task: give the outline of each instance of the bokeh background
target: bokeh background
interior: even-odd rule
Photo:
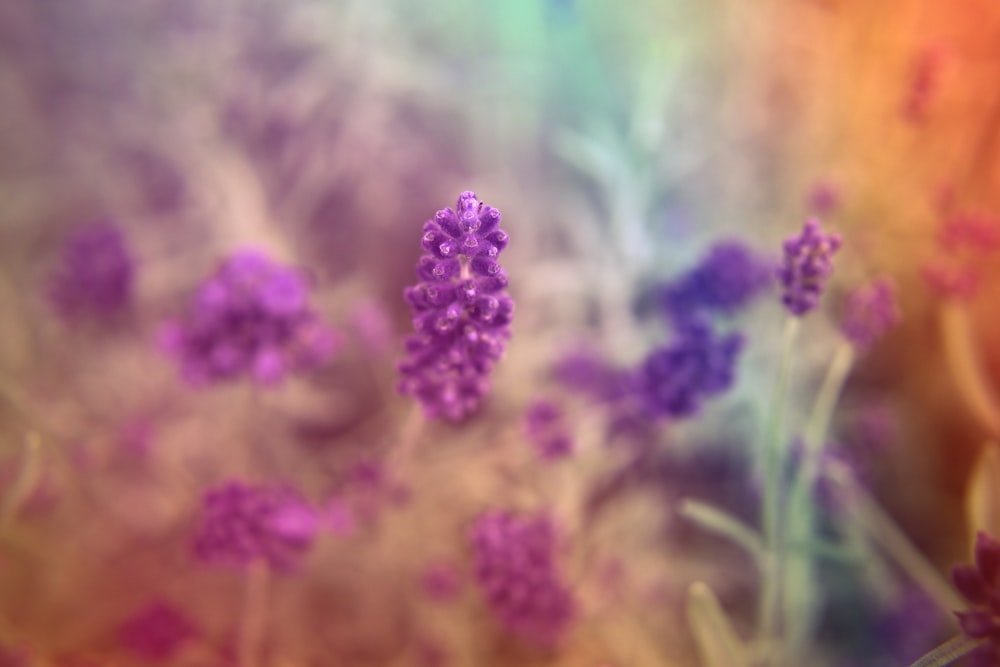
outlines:
[[[588,349],[623,367],[636,364],[669,330],[647,298],[655,286],[689,269],[718,238],[738,239],[778,261],[781,240],[814,214],[845,238],[823,308],[803,322],[788,413],[789,428],[800,427],[838,336],[836,324],[844,293],[880,275],[894,280],[904,319],[855,364],[835,418],[833,433],[862,443],[867,485],[939,571],[965,559],[1000,483],[981,463],[999,429],[989,394],[1000,382],[1000,264],[990,230],[1000,208],[1000,7],[991,2],[805,0],[677,1],[509,0],[504,2],[371,0],[46,0],[0,3],[0,495],[6,497],[0,558],[0,645],[27,665],[240,664],[233,645],[246,609],[243,574],[204,566],[191,556],[190,539],[205,489],[229,478],[292,484],[313,501],[344,508],[344,525],[322,536],[299,572],[270,580],[261,665],[695,665],[696,651],[683,609],[689,583],[709,580],[742,633],[752,628],[754,577],[738,550],[679,521],[672,504],[683,495],[737,499],[753,474],[732,453],[752,449],[775,373],[782,309],[774,294],[738,320],[748,342],[734,389],[693,420],[651,426],[643,433],[654,463],[605,441],[600,411],[550,373],[567,350]],[[400,474],[384,473],[414,406],[394,391],[403,335],[412,329],[402,287],[413,283],[422,223],[465,189],[501,210],[512,241],[504,256],[517,309],[512,340],[481,413],[461,425],[427,423]],[[272,388],[239,381],[192,389],[157,346],[158,332],[227,254],[256,247],[308,275],[315,308],[338,332],[338,350],[328,364]],[[571,631],[555,646],[535,647],[509,638],[477,594],[465,533],[476,514],[491,507],[552,511],[564,525],[562,563],[581,608]],[[65,318],[46,295],[65,240],[77,227],[109,220],[122,230],[135,263],[135,287],[128,307],[112,317]],[[852,598],[826,605],[815,664],[904,664],[955,630],[946,614],[933,615],[916,646],[895,649],[873,602]],[[563,402],[574,426],[579,454],[555,466],[539,461],[520,428],[525,405],[541,395]],[[193,629],[181,648],[154,659],[130,648],[121,628],[140,610],[158,601],[180,611]],[[988,231],[958,251],[948,240],[948,221],[972,217]],[[951,341],[941,333],[945,307],[962,312]],[[728,452],[718,468],[692,464],[703,451]],[[427,584],[428,570],[447,574],[447,595]]]

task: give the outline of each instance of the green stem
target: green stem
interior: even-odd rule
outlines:
[[[929,652],[912,664],[910,667],[943,667],[966,655],[984,643],[981,639],[973,639],[962,635],[953,638]]]
[[[689,588],[686,614],[697,643],[702,663],[706,667],[749,667],[749,662],[747,648],[736,632],[724,610],[715,595],[705,583],[699,581],[692,584]]]
[[[801,323],[798,317],[789,316],[784,325],[781,357],[778,375],[770,404],[770,413],[765,432],[764,449],[764,475],[762,521],[765,543],[769,556],[764,568],[758,622],[758,638],[769,642],[776,634],[781,590],[781,576],[783,563],[781,543],[782,502],[785,496],[782,492],[781,475],[786,453],[786,446],[781,431],[784,413],[784,406],[795,342]]]
[[[913,544],[905,533],[871,495],[855,482],[847,467],[839,466],[830,470],[828,477],[845,491],[848,497],[847,506],[852,508],[853,517],[872,541],[877,542],[894,561],[947,613],[964,607],[963,601],[938,571]]]
[[[760,536],[752,528],[723,510],[706,503],[689,499],[682,499],[677,510],[679,514],[708,531],[729,539],[749,553],[759,567],[766,562],[764,546]]]

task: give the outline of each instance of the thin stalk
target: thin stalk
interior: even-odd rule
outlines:
[[[1000,437],[1000,401],[982,371],[983,367],[978,356],[968,312],[964,304],[956,300],[951,300],[943,305],[940,310],[940,322],[946,357],[958,389],[965,403],[977,419],[990,433],[993,437]]]
[[[677,510],[679,514],[708,531],[726,538],[741,547],[753,558],[756,565],[761,566],[766,562],[764,546],[760,535],[754,530],[738,519],[726,512],[709,504],[690,499],[683,499],[680,503]]]
[[[246,573],[243,610],[239,632],[238,654],[240,667],[259,667],[261,663],[262,642],[267,622],[268,600],[268,592],[270,576],[270,568],[264,559],[256,559],[249,566]]]
[[[929,652],[913,663],[910,667],[943,667],[966,655],[984,643],[981,639],[973,639],[962,635],[953,638]]]
[[[17,475],[9,491],[0,506],[0,530],[6,529],[14,519],[16,515],[36,486],[41,473],[41,444],[39,435],[34,432],[28,432],[25,437],[24,451]]]
[[[765,432],[764,449],[764,472],[762,523],[764,531],[765,546],[769,554],[767,563],[763,570],[762,587],[758,620],[758,638],[768,640],[773,637],[777,629],[783,559],[780,555],[782,536],[781,530],[783,494],[781,480],[781,473],[785,458],[786,447],[781,431],[784,414],[784,407],[795,343],[801,322],[797,317],[789,316],[785,322],[782,339],[782,349],[779,370],[775,386],[771,397],[770,412]]]
[[[849,498],[847,505],[853,509],[852,515],[871,540],[879,544],[892,559],[937,603],[940,608],[950,614],[953,610],[964,608],[964,602],[937,570],[913,544],[905,533],[871,495],[859,485],[855,483],[846,469],[838,468],[831,471],[830,479],[843,489]]]
[[[686,615],[697,643],[704,667],[750,667],[747,648],[736,632],[720,603],[709,587],[704,582],[695,582],[689,588]]]

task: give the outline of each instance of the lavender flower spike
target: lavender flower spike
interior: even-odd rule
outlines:
[[[119,227],[107,222],[100,222],[80,228],[66,239],[61,251],[59,266],[50,278],[48,292],[52,303],[64,319],[73,320],[83,316],[107,317],[123,310],[129,303],[132,297],[135,269],[133,260],[124,236]]]
[[[197,557],[206,562],[242,567],[256,560],[265,560],[275,570],[292,570],[310,548],[319,527],[319,518],[316,511],[297,493],[289,489],[267,486],[253,486],[234,481],[207,490],[203,499],[203,512],[195,537],[194,550]]]
[[[818,220],[810,218],[805,224],[801,233],[790,237],[784,243],[784,261],[779,273],[779,279],[784,289],[782,301],[793,316],[803,316],[817,306],[827,281],[833,270],[832,257],[842,244],[841,237],[837,234],[824,232]]]
[[[857,347],[862,348],[870,347],[874,343],[889,329],[899,322],[900,314],[893,285],[889,280],[883,278],[857,289],[848,296],[845,304],[841,330],[847,339]]]
[[[481,515],[472,527],[470,538],[473,550],[476,579],[492,610],[504,627],[513,634],[533,643],[550,646],[558,642],[576,615],[575,600],[561,579],[556,560],[556,536],[554,524],[545,515],[519,517],[505,511],[493,511]]]
[[[249,375],[262,384],[275,384],[291,372],[303,371],[321,364],[332,354],[337,343],[336,335],[309,306],[307,284],[295,270],[280,265],[257,250],[243,250],[226,259],[214,274],[201,285],[194,297],[184,318],[166,325],[162,333],[161,342],[166,352],[180,363],[184,376],[194,384],[218,382]]]
[[[399,365],[401,377],[398,387],[401,393],[411,395],[421,403],[428,418],[445,418],[457,422],[475,411],[490,387],[489,378],[494,364],[502,358],[509,337],[514,303],[505,290],[509,280],[496,260],[508,242],[508,234],[498,227],[502,216],[497,209],[481,203],[471,191],[460,194],[455,210],[448,208],[438,211],[433,219],[424,224],[422,242],[425,252],[417,263],[418,284],[405,290],[404,296],[411,305],[415,330],[405,341],[406,357]]]

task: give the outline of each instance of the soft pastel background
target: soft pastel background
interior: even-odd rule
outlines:
[[[353,529],[323,537],[301,573],[273,581],[265,652],[270,665],[690,665],[695,652],[682,612],[686,586],[696,579],[710,580],[742,629],[751,627],[752,580],[737,552],[688,528],[678,536],[669,475],[638,487],[593,520],[580,518],[584,496],[626,459],[586,425],[592,409],[549,379],[549,366],[567,349],[586,344],[621,364],[636,363],[665,331],[643,308],[649,286],[689,267],[713,240],[732,236],[777,259],[781,242],[812,211],[846,239],[824,309],[804,323],[789,422],[798,426],[836,339],[837,307],[846,291],[881,274],[895,279],[905,320],[854,368],[834,427],[844,434],[866,414],[884,429],[867,467],[873,492],[941,572],[969,555],[968,481],[992,427],[957,381],[937,324],[943,296],[926,284],[924,268],[941,261],[978,275],[979,289],[962,299],[980,379],[1000,387],[1000,265],[995,254],[948,255],[940,246],[941,221],[960,211],[995,217],[1000,209],[1000,10],[995,2],[804,0],[407,2],[403,0],[44,0],[0,4],[0,494],[8,493],[24,464],[27,433],[39,435],[38,475],[0,542],[0,644],[26,650],[41,665],[141,665],[117,639],[122,620],[152,600],[168,600],[194,618],[201,634],[175,664],[231,664],[233,635],[243,604],[241,577],[194,563],[188,541],[203,489],[229,477],[293,483],[312,499],[349,498],[356,513]],[[359,466],[374,466],[391,452],[413,406],[393,391],[402,335],[411,329],[401,288],[412,282],[421,223],[467,188],[501,210],[512,241],[504,261],[517,307],[513,338],[484,412],[464,425],[428,425],[402,478],[373,492],[357,481]],[[309,274],[317,308],[342,334],[341,348],[329,365],[270,390],[242,383],[192,390],[156,348],[157,330],[226,254],[247,245],[261,248]],[[511,642],[493,625],[467,576],[466,527],[479,510],[496,506],[552,508],[566,524],[566,569],[584,611],[559,647],[540,649]],[[67,323],[55,316],[44,291],[66,233],[96,219],[120,224],[138,263],[136,292],[130,309],[111,321]],[[658,431],[658,448],[692,448],[707,438],[751,445],[773,377],[782,312],[775,298],[741,321],[750,342],[736,388],[697,421]],[[556,468],[538,464],[520,432],[525,403],[541,393],[565,399],[579,423],[580,455]],[[421,573],[433,564],[456,568],[460,582],[456,598],[438,602],[420,587]],[[952,633],[944,615],[917,653]],[[732,480],[720,476],[705,493],[725,493]]]

